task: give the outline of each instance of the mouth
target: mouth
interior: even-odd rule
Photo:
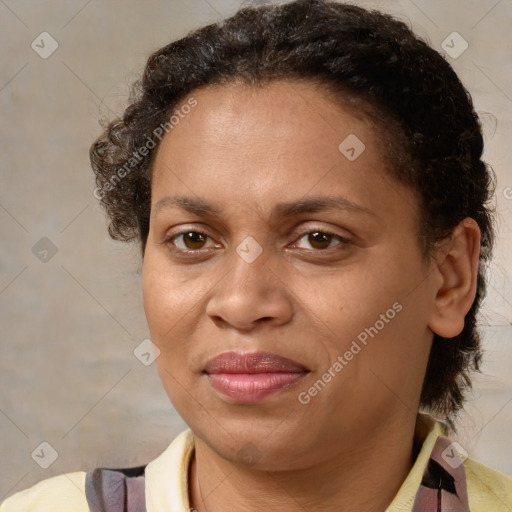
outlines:
[[[209,360],[203,372],[207,375],[210,385],[225,398],[238,403],[252,403],[259,402],[275,394],[288,388],[309,373],[308,369],[295,361],[267,352],[244,353],[228,352]]]

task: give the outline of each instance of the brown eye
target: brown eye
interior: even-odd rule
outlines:
[[[164,242],[164,245],[171,246],[179,251],[186,252],[193,252],[205,248],[205,245],[210,237],[205,233],[197,231],[185,231],[168,237]]]
[[[303,234],[299,239],[297,247],[307,249],[324,250],[339,245],[343,246],[349,243],[349,241],[342,237],[333,233],[325,232],[326,231],[315,230]],[[309,247],[305,246],[301,246],[302,240],[309,244]],[[332,245],[332,242],[337,239],[340,243]]]
[[[198,232],[186,232],[188,233],[183,233],[179,236],[183,236],[183,240],[186,248],[191,249],[197,249],[202,247],[206,240],[207,236],[202,233]]]
[[[320,232],[315,232],[308,235],[308,242],[315,248],[320,249],[324,249],[328,248],[333,238],[333,236],[329,234]]]

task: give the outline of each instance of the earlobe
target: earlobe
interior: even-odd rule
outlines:
[[[449,238],[440,245],[435,259],[436,271],[439,276],[439,285],[436,286],[434,302],[428,327],[435,333],[442,337],[449,338],[455,337],[463,330],[465,317],[470,309],[475,297],[480,251],[480,230],[475,220],[467,217],[458,224]]]

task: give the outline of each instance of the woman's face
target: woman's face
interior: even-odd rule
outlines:
[[[311,84],[276,82],[258,89],[235,85],[199,90],[192,95],[198,102],[162,140],[153,167],[151,221],[143,265],[144,305],[152,339],[161,352],[156,362],[165,389],[175,408],[200,440],[225,459],[244,462],[265,469],[301,469],[348,451],[357,443],[376,435],[376,428],[415,418],[432,339],[428,323],[435,295],[435,284],[428,266],[422,261],[417,240],[417,200],[413,194],[386,174],[382,144],[371,125],[353,116]],[[210,360],[225,353],[233,353],[216,365]],[[273,353],[243,360],[239,354]]]

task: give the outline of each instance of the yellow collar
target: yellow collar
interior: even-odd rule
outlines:
[[[163,453],[148,464],[145,471],[147,512],[160,512],[164,510],[171,512],[181,512],[188,511],[190,507],[188,493],[188,473],[189,465],[194,449],[194,438],[191,430],[187,429],[177,436]],[[446,435],[445,426],[427,414],[419,412],[415,432],[415,441],[422,445],[414,465],[386,512],[403,512],[411,508],[417,490],[420,484],[425,467],[428,462],[430,454],[439,435]]]

